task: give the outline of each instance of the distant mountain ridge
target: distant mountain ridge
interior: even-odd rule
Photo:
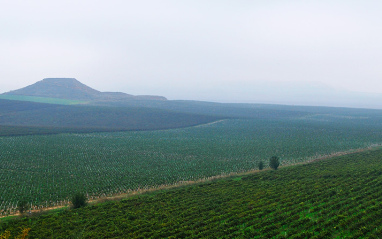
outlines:
[[[46,78],[33,84],[20,89],[4,93],[6,95],[16,95],[29,96],[44,97],[65,99],[74,100],[106,101],[134,100],[168,100],[162,96],[153,96],[149,95],[141,96],[136,96],[120,92],[102,92],[94,89],[82,83],[74,78]]]

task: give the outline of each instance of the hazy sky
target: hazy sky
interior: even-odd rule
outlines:
[[[132,94],[153,94],[166,96],[170,99],[187,99],[244,102],[258,101],[264,92],[282,92],[302,89],[341,90],[382,93],[382,0],[318,0],[314,1],[274,0],[142,0],[106,1],[84,0],[78,1],[30,0],[0,0],[0,72],[1,92],[17,89],[48,77],[73,77],[94,88],[103,91],[120,91]]]

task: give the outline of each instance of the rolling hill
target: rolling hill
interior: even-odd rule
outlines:
[[[101,101],[135,100],[166,100],[166,98],[162,96],[136,96],[120,92],[102,92],[94,89],[80,82],[74,78],[46,78],[33,84],[20,89],[11,91],[3,94],[3,95],[43,97],[52,98],[64,99],[71,100],[94,101],[94,100]]]
[[[88,132],[111,131],[140,130],[154,130],[187,127],[207,123],[221,119],[223,117],[218,117],[198,114],[184,113],[167,110],[142,107],[114,107],[100,106],[78,105],[66,105],[48,104],[22,101],[6,100],[0,100],[0,125],[1,131],[0,135],[12,135],[37,134],[68,132]]]
[[[36,83],[17,90],[11,91],[0,95],[0,136],[12,135],[47,134],[53,133],[74,132],[123,131],[130,130],[155,130],[188,127],[211,122],[222,119],[233,118],[271,118],[278,117],[282,118],[303,116],[308,113],[277,109],[267,109],[242,107],[238,105],[221,104],[205,102],[183,101],[169,101],[160,96],[135,96],[119,92],[102,92],[85,85],[73,78],[47,78]]]
[[[101,92],[85,85],[73,78],[47,78],[32,85],[0,95],[0,135],[44,134],[49,133],[72,132],[122,131],[127,130],[153,130],[188,127],[211,122],[222,119],[262,119],[266,120],[275,119],[295,119],[315,116],[318,120],[320,115],[336,117],[371,117],[379,119],[381,110],[339,108],[293,106],[254,104],[235,104],[193,101],[166,100],[166,98],[158,96],[135,96],[118,92]]]
[[[153,108],[148,105],[119,105],[114,103],[120,102],[145,101],[151,102],[160,101],[167,101],[165,97],[159,96],[135,96],[119,92],[102,92],[85,85],[73,78],[47,78],[29,86],[16,90],[5,93],[0,95],[0,135],[15,135],[44,134],[68,132],[88,132],[111,131],[142,130],[155,130],[187,127],[211,122],[224,118],[210,115],[188,112],[178,112],[167,109]]]

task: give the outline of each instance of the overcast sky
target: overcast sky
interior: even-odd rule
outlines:
[[[132,94],[148,94],[163,95],[170,99],[187,99],[234,102],[253,102],[271,92],[311,91],[315,89],[332,91],[339,90],[382,93],[382,0],[318,0],[314,1],[304,0],[263,1],[241,0],[152,0],[96,1],[84,0],[78,1],[30,0],[0,0],[0,71],[1,93],[26,86],[48,77],[72,77],[98,90],[105,91],[120,91]]]

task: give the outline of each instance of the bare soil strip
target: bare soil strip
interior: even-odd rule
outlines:
[[[160,185],[155,187],[142,189],[132,190],[128,192],[105,197],[102,197],[88,201],[88,203],[92,205],[104,202],[111,201],[116,201],[149,192],[157,191],[165,189],[169,189],[181,187],[187,185],[196,184],[211,181],[217,179],[229,177],[234,176],[241,176],[261,172],[259,170],[255,170],[251,170],[243,172],[235,172],[227,174],[223,174],[209,177],[192,181],[180,181],[174,184],[168,185]],[[351,150],[333,153],[329,155],[322,156],[303,162],[281,166],[279,167],[281,168],[298,165],[307,164],[318,161],[325,160],[333,158],[340,156],[372,150],[379,148],[382,146],[378,144],[366,148],[362,148],[354,150]],[[41,213],[56,209],[65,208],[70,208],[70,203],[65,205],[59,206],[47,207],[43,209],[35,210],[31,210],[29,214],[37,213]],[[0,218],[15,216],[21,216],[20,212],[4,216],[0,216]],[[214,124],[223,120],[221,120],[209,123],[207,124]],[[272,170],[270,169],[263,169],[262,171]]]

